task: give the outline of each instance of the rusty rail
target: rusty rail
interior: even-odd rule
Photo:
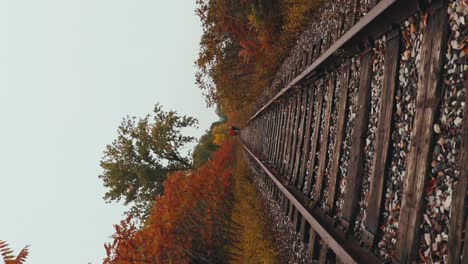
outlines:
[[[394,24],[399,24],[401,21],[425,6],[424,1],[414,0],[382,0],[366,15],[361,19],[323,54],[291,81],[278,93],[256,112],[247,122],[248,123],[252,120],[295,86],[316,71],[325,68],[330,63],[337,60],[336,52],[343,51],[349,53],[353,53],[362,48],[363,46],[368,44],[369,39],[375,39],[386,32]]]
[[[241,137],[245,150],[267,177],[272,194],[284,197],[278,200],[284,213],[288,215],[304,243],[308,244],[309,253],[321,263],[326,263],[331,251],[342,263],[410,263],[430,258],[441,263],[447,259],[452,263],[464,263],[468,249],[466,240],[468,207],[466,192],[468,169],[467,139],[468,127],[466,101],[468,73],[459,65],[450,65],[454,61],[445,59],[450,54],[461,54],[454,46],[454,39],[460,43],[466,39],[466,27],[457,34],[453,33],[453,16],[448,17],[447,10],[455,10],[455,0],[420,1],[416,0],[381,0],[371,10],[327,49],[323,45],[331,38],[325,34],[306,55],[285,79],[285,86],[254,114],[243,127]],[[429,214],[445,217],[448,234],[441,229],[431,229],[436,224]],[[424,201],[433,199],[437,190],[439,208],[435,210]],[[362,0],[350,0],[350,7],[357,9]],[[434,251],[444,246],[443,257]],[[309,65],[303,68],[305,60]],[[445,113],[452,115],[449,120]]]
[[[344,238],[339,236],[337,231],[320,223],[318,219],[300,202],[301,198],[296,195],[285,186],[280,181],[259,159],[259,158],[254,155],[248,147],[242,144],[244,148],[250,156],[261,168],[273,182],[278,190],[283,193],[296,209],[311,226],[328,246],[339,258],[339,259],[345,263],[383,263],[374,256],[361,249],[356,245],[350,248],[349,244],[356,244],[356,241],[347,240],[346,243]]]

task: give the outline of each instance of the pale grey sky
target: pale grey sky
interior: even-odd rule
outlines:
[[[198,117],[200,121],[200,130],[193,132],[198,138],[216,118],[213,110],[206,109],[203,97],[194,84],[194,67],[201,30],[198,19],[194,14],[195,0],[164,1],[160,0],[0,0],[0,236],[0,240],[6,240],[16,249],[31,244],[29,264],[72,264],[101,263],[105,253],[103,246],[113,232],[113,225],[122,219],[123,207],[113,204],[105,204],[101,197],[105,190],[97,177],[100,171],[99,162],[106,144],[110,143],[116,136],[116,130],[124,114],[142,116],[151,111],[155,102],[160,101],[166,110],[171,109]]]

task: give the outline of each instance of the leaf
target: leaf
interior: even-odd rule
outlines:
[[[413,23],[411,23],[410,28],[410,32],[413,33],[417,32],[416,25]]]
[[[26,261],[27,257],[29,254],[29,246],[27,246],[23,248],[18,255],[15,260],[15,264],[22,264]]]
[[[9,246],[5,241],[0,241],[0,252],[4,261],[4,263],[9,263],[14,257],[15,256],[11,255],[13,252]]]
[[[428,11],[426,11],[422,16],[422,22],[424,27],[428,26],[427,25]]]
[[[22,264],[25,262],[29,252],[28,250],[29,246],[24,247],[16,257],[12,255],[13,251],[5,241],[0,240],[0,252],[2,256],[3,260],[5,264]]]

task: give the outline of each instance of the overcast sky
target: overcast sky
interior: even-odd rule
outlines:
[[[206,109],[203,97],[194,84],[194,67],[201,30],[198,19],[194,14],[194,0],[163,1],[159,0],[0,0],[0,240],[7,240],[16,251],[26,245],[31,245],[28,264],[72,264],[101,263],[105,253],[103,246],[113,232],[113,225],[122,219],[123,207],[113,204],[105,204],[102,198],[105,191],[98,177],[100,171],[99,162],[105,146],[115,138],[117,127],[124,115],[142,116],[151,111],[155,102],[160,102],[166,110],[173,109],[180,113],[193,115],[200,119],[200,129],[193,134],[198,137],[216,118],[213,109]]]

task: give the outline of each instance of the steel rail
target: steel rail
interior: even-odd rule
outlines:
[[[412,0],[382,0],[376,5],[341,37],[316,60],[289,83],[262,107],[246,122],[245,126],[254,119],[268,107],[310,74],[327,63],[331,61],[338,51],[353,50],[365,41],[379,36],[383,34],[394,24],[400,22],[424,6],[426,1]]]
[[[333,235],[322,226],[316,218],[311,215],[308,211],[295,197],[272,173],[250,150],[242,141],[241,143],[245,149],[249,154],[259,165],[275,184],[277,187],[287,198],[295,207],[301,214],[309,223],[310,225],[327,244],[334,253],[339,257],[342,262],[347,263],[358,263],[356,259],[348,253],[348,251],[337,241]]]

